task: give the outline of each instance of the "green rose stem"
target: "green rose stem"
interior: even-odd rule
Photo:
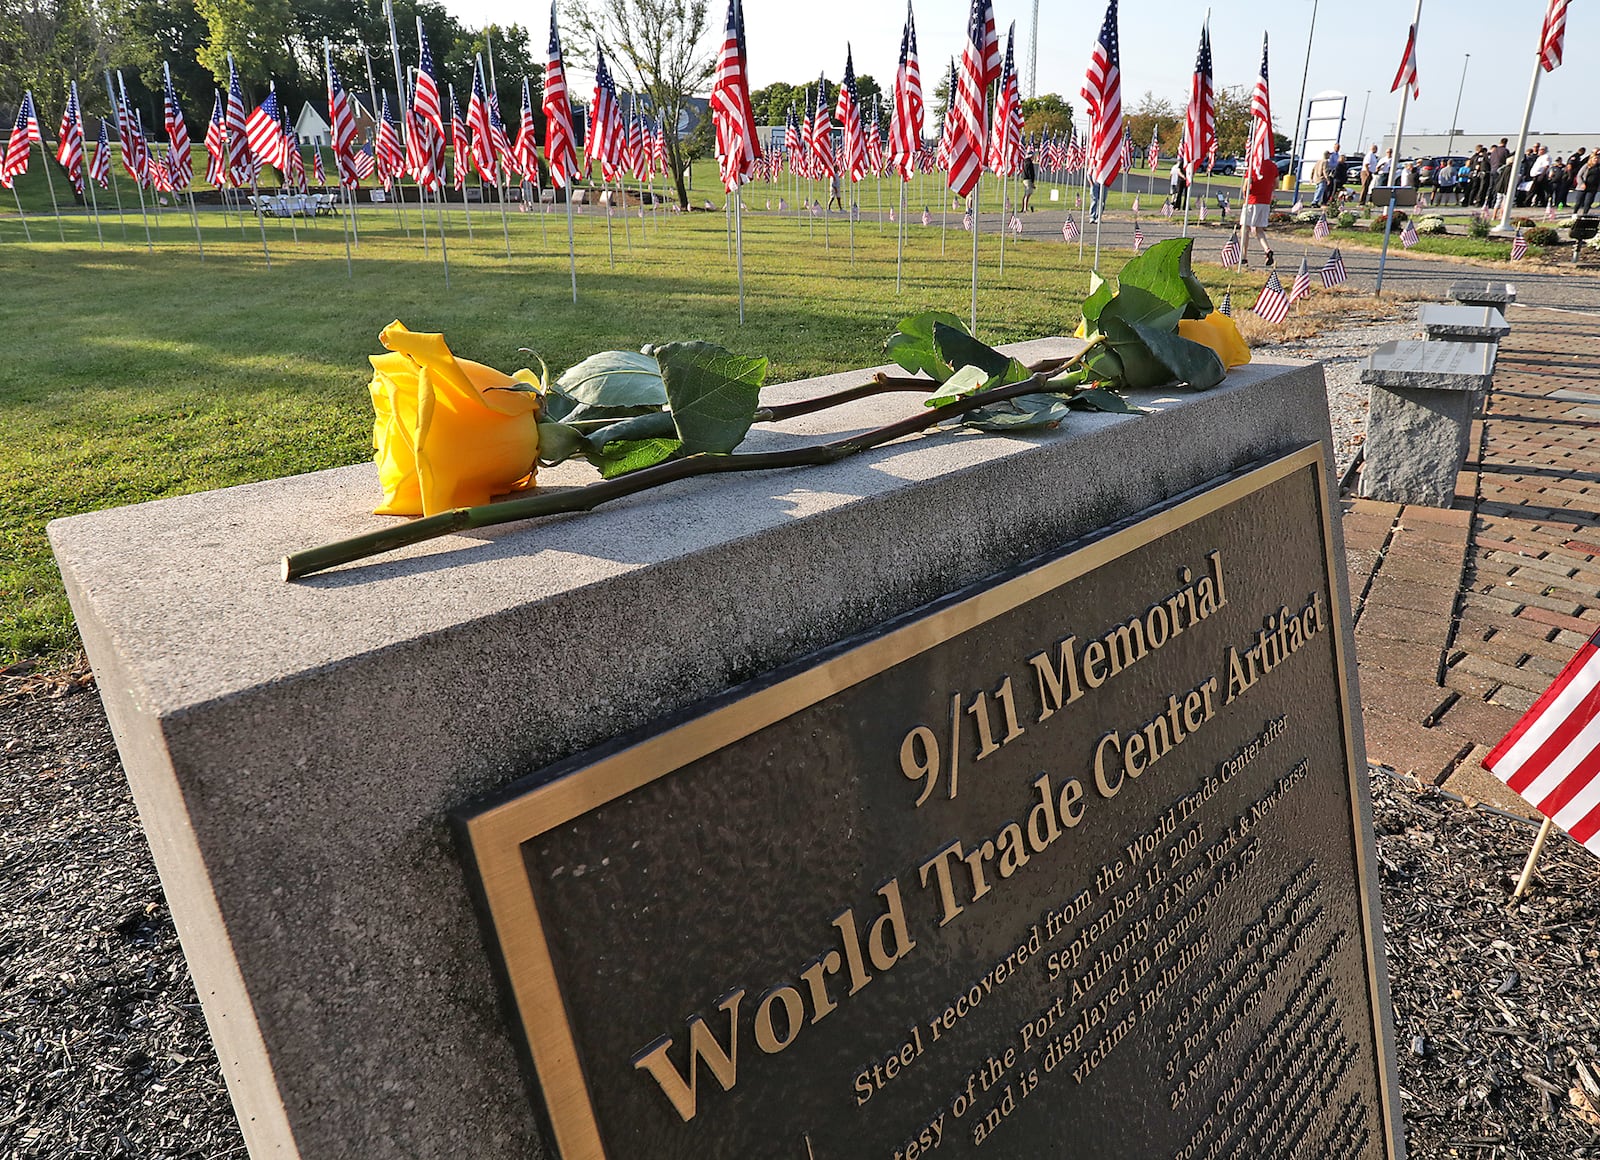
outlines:
[[[757,415],[757,422],[781,422],[852,402],[893,392],[916,392],[927,393],[936,385],[926,378],[910,377],[894,377],[879,372],[871,382],[839,392],[793,403],[764,408]],[[1075,360],[1067,358],[1057,358],[1029,365],[1026,369],[1036,375],[1051,375],[1063,369]]]
[[[1071,360],[1065,360],[1019,383],[988,389],[869,432],[828,443],[776,452],[717,455],[695,455],[634,472],[617,479],[551,495],[539,495],[453,510],[287,556],[283,561],[283,580],[296,580],[328,569],[457,532],[553,515],[579,513],[672,482],[699,476],[829,464],[930,428],[952,418],[1017,397],[1047,392],[1048,375],[1081,362],[1087,349]],[[876,382],[831,396],[833,404],[884,392],[885,383]],[[789,417],[821,409],[818,399],[771,410]],[[892,380],[892,390],[910,390],[913,381],[922,392],[938,386],[928,380]]]

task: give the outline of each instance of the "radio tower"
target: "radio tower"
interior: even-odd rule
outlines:
[[[1033,0],[1032,25],[1028,61],[1028,97],[1032,98],[1037,96],[1037,68],[1039,24],[1039,0]]]

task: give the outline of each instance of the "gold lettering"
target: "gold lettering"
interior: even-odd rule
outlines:
[[[952,883],[951,866],[953,861],[963,857],[962,843],[958,840],[950,843],[919,868],[920,882],[925,889],[928,885],[930,868],[937,876],[942,914],[939,926],[947,925],[964,910],[955,900]]]
[[[759,1047],[767,1054],[776,1054],[791,1044],[797,1036],[804,1023],[804,1004],[799,992],[792,987],[784,985],[772,988],[761,998],[755,1023],[755,1036]],[[775,1002],[781,1002],[784,1008],[786,1034],[780,1038],[774,1031],[772,1009]]]
[[[683,1121],[691,1121],[697,1113],[697,1084],[700,1059],[704,1061],[724,1091],[730,1091],[737,1081],[737,1012],[746,991],[742,988],[725,996],[717,1006],[729,1015],[729,1041],[726,1050],[708,1029],[705,1020],[697,1015],[689,1021],[689,1052],[687,1081],[667,1056],[674,1041],[665,1035],[633,1059],[633,1068],[646,1070],[657,1082]]]
[[[1028,662],[1037,672],[1041,707],[1039,722],[1046,720],[1062,708],[1077,701],[1083,695],[1078,679],[1076,660],[1077,637],[1068,637],[1059,644],[1057,663],[1052,666],[1048,652],[1039,653]]]

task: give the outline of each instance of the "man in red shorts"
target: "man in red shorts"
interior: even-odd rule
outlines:
[[[1269,224],[1273,195],[1281,172],[1270,157],[1263,157],[1260,162],[1259,171],[1253,174],[1247,173],[1245,181],[1245,204],[1242,212],[1241,223],[1245,230],[1244,251],[1241,257],[1241,266],[1247,266],[1252,235],[1258,239],[1264,254],[1265,265],[1274,266],[1274,253],[1267,241],[1266,232]]]

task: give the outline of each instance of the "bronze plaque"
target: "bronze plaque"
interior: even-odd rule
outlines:
[[[653,729],[541,773],[459,819],[495,948],[556,1146],[564,1159],[910,1160],[970,1156],[1203,1160],[1239,1156],[1398,1159],[1395,1113],[1363,763],[1353,749],[1351,691],[1320,447],[1312,446],[894,622]]]

